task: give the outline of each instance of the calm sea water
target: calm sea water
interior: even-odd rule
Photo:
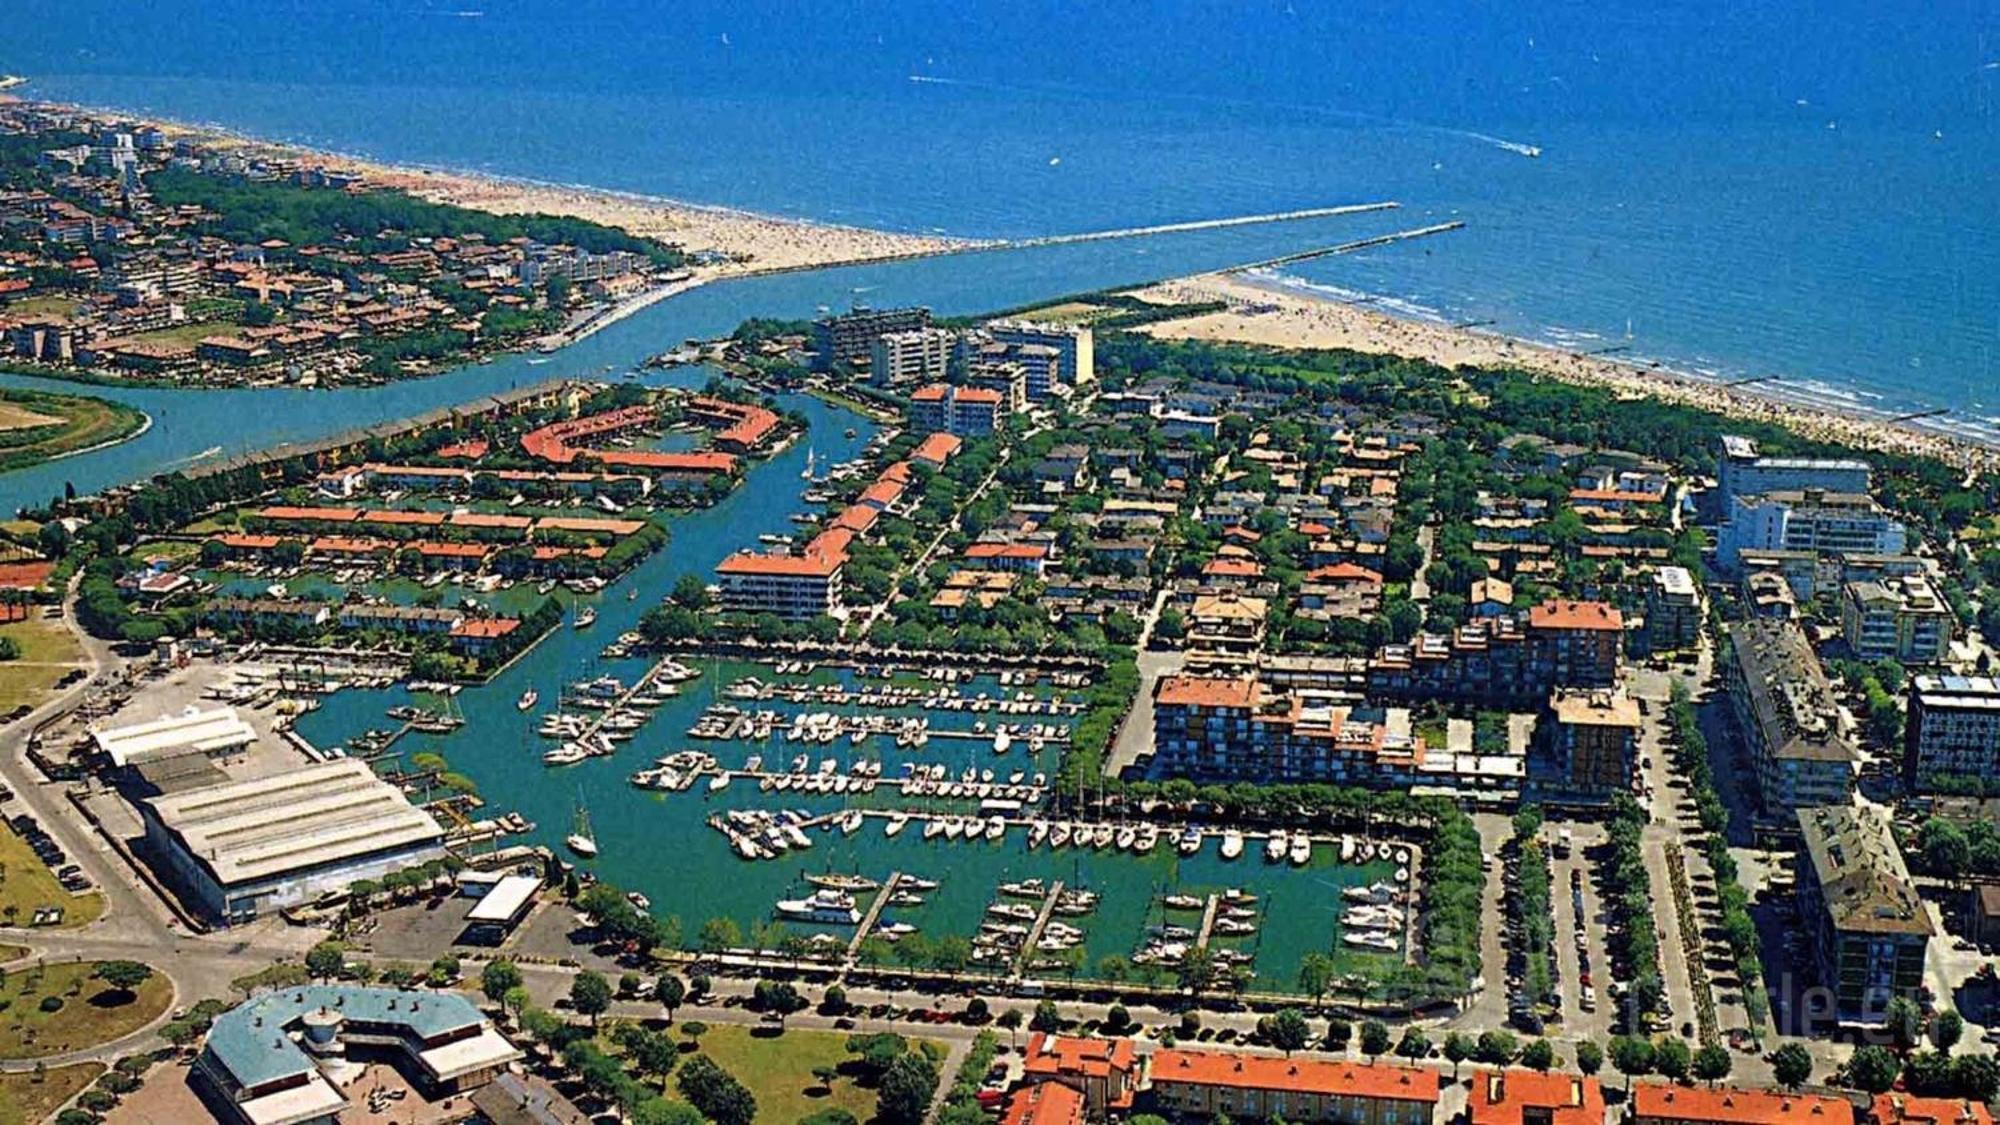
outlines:
[[[1788,390],[1883,408],[1947,405],[1968,425],[2000,417],[2000,140],[1992,114],[2000,68],[2000,8],[1973,0],[1908,9],[1846,0],[1815,6],[1356,3],[1157,4],[1134,14],[1056,2],[862,2],[819,9],[703,0],[667,6],[510,0],[415,0],[127,5],[91,0],[16,0],[0,68],[35,76],[30,93],[164,113],[377,156],[627,189],[850,223],[978,236],[1054,233],[1380,198],[1403,200],[1405,212],[1348,220],[1336,238],[1455,215],[1470,227],[1451,236],[1296,268],[1299,282],[1387,297],[1392,307],[1579,346],[1618,346],[1698,372],[1788,375]]]

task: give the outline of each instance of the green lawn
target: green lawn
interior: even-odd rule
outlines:
[[[845,1075],[835,1081],[829,1094],[812,1074],[817,1067],[837,1067],[853,1058],[846,1050],[846,1033],[788,1030],[781,1035],[753,1034],[753,1028],[740,1025],[712,1025],[699,1039],[699,1053],[704,1054],[749,1088],[756,1100],[758,1125],[792,1125],[804,1117],[827,1108],[843,1108],[865,1123],[875,1115],[878,1098],[874,1089],[861,1087]],[[666,1097],[679,1101],[675,1078],[668,1076]],[[682,1053],[679,1061],[683,1066],[694,1054]],[[911,1039],[911,1050],[919,1049],[919,1040]],[[678,1024],[668,1033],[678,1035]],[[605,1047],[612,1050],[607,1033]]]
[[[102,1063],[87,1062],[49,1069],[39,1076],[31,1072],[0,1073],[0,1125],[34,1125],[47,1119],[70,1098],[80,1092],[106,1070]]]
[[[10,827],[0,826],[0,919],[11,925],[29,925],[36,907],[59,906],[64,909],[63,927],[81,926],[96,919],[103,908],[101,895],[95,891],[73,896],[62,888],[53,873]],[[0,667],[0,693],[4,693],[6,673],[19,670]],[[0,1057],[5,1057],[5,1050],[0,1048]]]
[[[146,414],[130,406],[97,397],[8,389],[0,392],[0,470],[14,469],[44,461],[54,456],[127,438],[138,432],[146,422]]]
[[[39,968],[32,966],[12,968],[0,988],[0,1058],[28,1059],[74,1051],[113,1041],[140,1028],[165,1011],[173,996],[172,984],[157,973],[130,995],[123,995],[91,977],[97,962],[66,962]],[[62,1000],[55,1012],[44,1011],[43,1004],[50,996]]]
[[[42,607],[30,607],[31,616],[26,620],[0,625],[0,637],[11,637],[21,649],[19,660],[26,663],[80,663],[85,657],[75,636],[61,620],[42,618]]]

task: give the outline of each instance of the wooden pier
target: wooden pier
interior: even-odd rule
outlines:
[[[1196,950],[1206,950],[1212,937],[1214,925],[1220,911],[1221,897],[1217,894],[1211,893],[1205,897],[1202,919],[1197,931],[1192,948]]]
[[[1056,880],[1050,886],[1035,920],[1016,955],[1009,974],[1009,980],[1017,981],[1021,979],[1025,965],[1034,957],[1038,944],[1046,929],[1065,887],[1064,881]]]
[[[884,882],[865,913],[853,937],[848,944],[841,968],[842,977],[857,959],[862,943],[870,936],[903,877],[903,872],[893,871]]]

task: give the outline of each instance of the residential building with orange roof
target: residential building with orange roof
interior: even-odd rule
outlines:
[[[831,523],[831,527],[841,528],[859,534],[864,534],[878,521],[880,514],[879,510],[868,505],[857,503],[844,508]]]
[[[258,534],[235,532],[213,537],[221,543],[231,558],[240,558],[259,555],[274,548],[282,541],[282,537],[274,534]]]
[[[1385,1064],[1174,1049],[1164,1049],[1154,1054],[1149,1070],[1150,1090],[1160,1107],[1175,1115],[1208,1119],[1222,1113],[1236,1119],[1280,1118],[1293,1123],[1338,1123],[1342,1125],[1434,1125],[1440,1098],[1439,1073],[1430,1069]]]
[[[1100,1117],[1110,1111],[1131,1108],[1140,1076],[1140,1064],[1134,1042],[1128,1038],[1111,1039],[1052,1035],[1036,1031],[1030,1036],[1023,1054],[1023,1067],[1027,1082],[1057,1084],[1079,1091],[1091,1116]]]
[[[771,613],[785,619],[800,620],[833,613],[838,607],[847,551],[854,538],[854,532],[834,527],[813,538],[798,554],[764,554],[742,550],[726,558],[716,567],[724,611],[751,614]]]
[[[517,631],[521,623],[518,619],[507,617],[491,617],[487,618],[464,618],[451,626],[448,635],[451,644],[462,651],[473,653],[480,653],[491,649],[499,641]]]
[[[538,534],[550,531],[568,532],[578,534],[620,537],[631,535],[639,531],[644,525],[644,521],[578,517],[547,516],[538,518],[534,524],[534,531]]]
[[[276,505],[263,508],[253,513],[254,517],[270,521],[347,523],[357,520],[362,514],[358,508],[310,507]]]
[[[967,566],[974,569],[992,570],[1041,575],[1045,572],[1050,552],[1047,546],[1038,544],[981,542],[970,544],[965,548],[962,556]]]
[[[935,432],[925,438],[911,454],[911,460],[929,465],[935,468],[940,468],[963,447],[963,439],[951,433]]]
[[[1000,391],[985,387],[959,386],[934,382],[912,393],[908,412],[911,428],[963,436],[987,436],[1004,426],[1006,415],[1006,398]]]
[[[760,406],[732,402],[707,396],[696,396],[688,401],[686,409],[689,417],[722,427],[716,435],[715,442],[718,448],[729,452],[748,453],[764,443],[776,430],[780,421],[777,413]]]
[[[906,489],[903,483],[885,478],[881,478],[871,483],[858,497],[857,502],[875,508],[879,511],[885,511],[900,499]]]
[[[1810,1125],[1852,1125],[1855,1116],[1853,1104],[1840,1097],[1727,1087],[1706,1088],[1653,1082],[1633,1084],[1631,1099],[1634,1125]]]
[[[1087,1119],[1085,1099],[1082,1093],[1068,1086],[1054,1082],[1038,1082],[1021,1087],[1010,1094],[1001,1115],[1001,1125],[1083,1125]]]
[[[1917,1097],[1904,1093],[1890,1092],[1877,1095],[1869,1109],[1868,1125],[1994,1125],[1992,1114],[1984,1103],[1968,1099]]]
[[[1480,1072],[1473,1077],[1467,1109],[1468,1125],[1604,1125],[1606,1106],[1600,1082],[1594,1077],[1520,1069]]]

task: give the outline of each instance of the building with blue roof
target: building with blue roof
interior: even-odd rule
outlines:
[[[326,1064],[347,1060],[386,1059],[398,1067],[427,1098],[451,1095],[483,1087],[523,1053],[496,1030],[469,999],[458,993],[340,985],[314,985],[270,990],[221,1015],[212,1026],[194,1070],[246,1125],[291,1125],[335,1121],[348,1102],[326,1072]]]

